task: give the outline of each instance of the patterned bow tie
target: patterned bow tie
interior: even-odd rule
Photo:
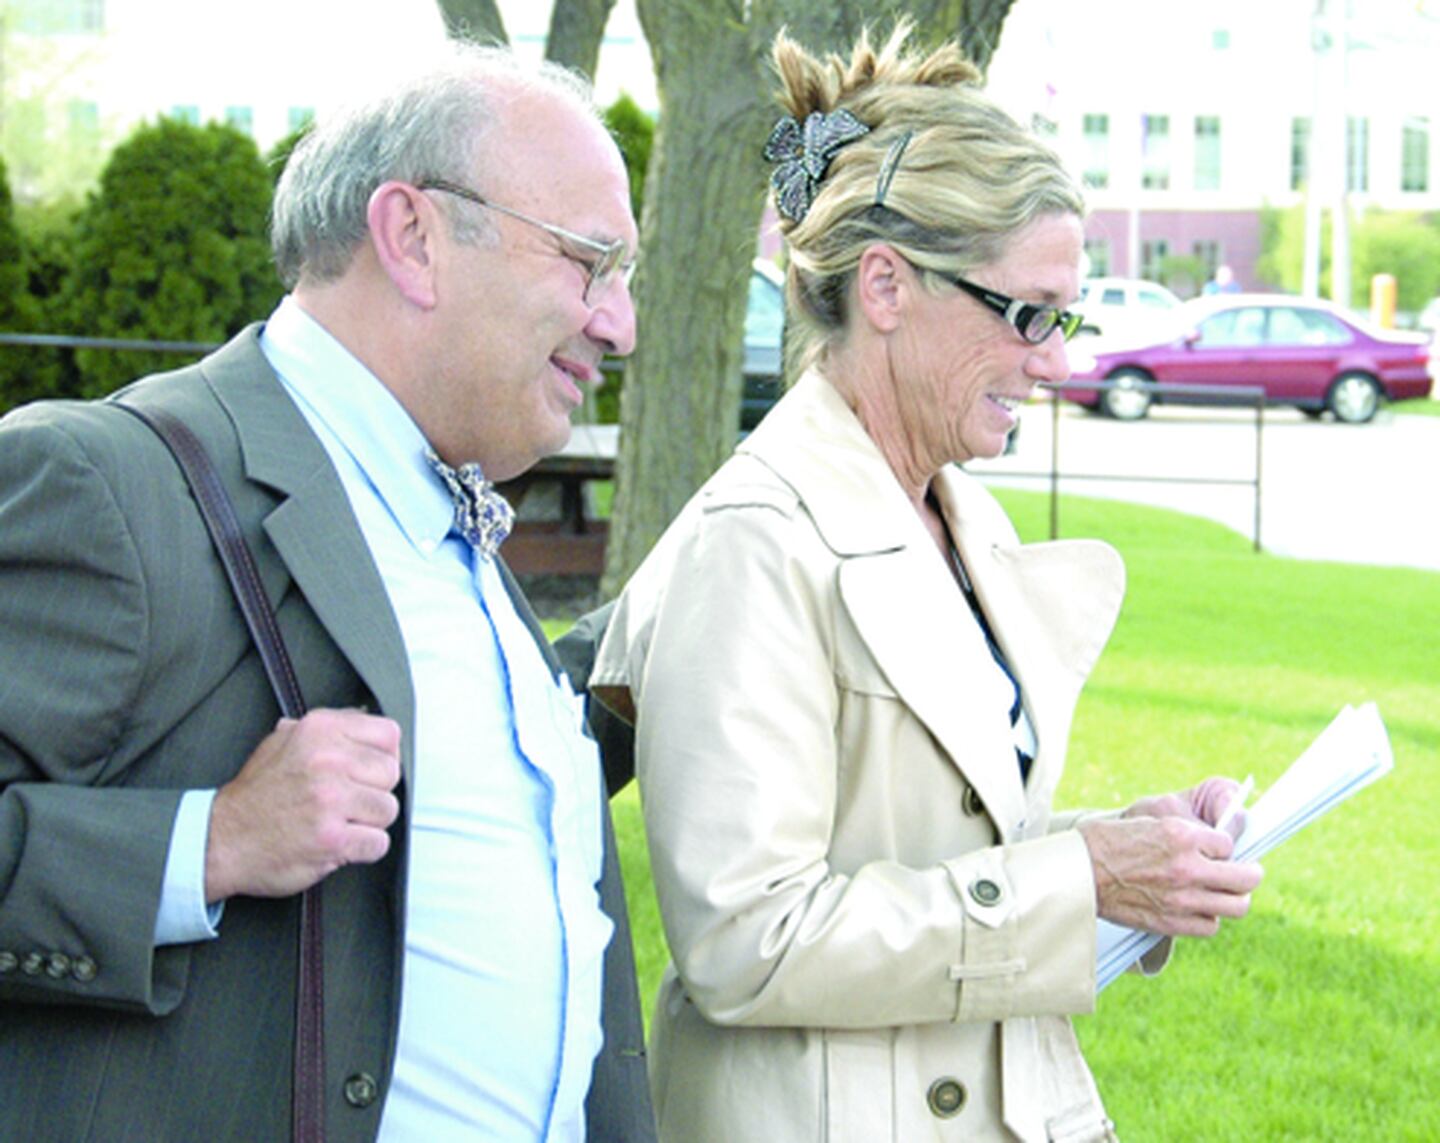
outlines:
[[[426,448],[426,460],[447,486],[455,503],[454,527],[484,559],[492,558],[511,530],[515,513],[508,501],[496,491],[494,484],[483,476],[480,466],[476,461],[463,464],[458,470],[445,463],[433,450]]]

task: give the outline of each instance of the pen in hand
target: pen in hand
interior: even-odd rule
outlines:
[[[1246,801],[1254,789],[1255,781],[1253,774],[1247,776],[1234,793],[1214,826],[1218,830],[1225,831],[1239,811],[1243,808]]]

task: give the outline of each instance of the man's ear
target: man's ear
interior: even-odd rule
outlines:
[[[914,283],[914,275],[907,261],[889,245],[875,242],[863,252],[856,270],[857,305],[860,313],[878,333],[891,333],[898,327],[907,296]]]
[[[413,305],[425,310],[433,309],[437,300],[435,279],[437,240],[444,223],[436,206],[421,190],[402,182],[389,180],[372,193],[367,208],[367,222],[370,240],[379,264],[398,292]]]

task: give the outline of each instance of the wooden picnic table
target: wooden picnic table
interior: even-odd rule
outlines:
[[[569,441],[561,452],[544,459],[520,476],[497,486],[517,510],[517,523],[501,550],[510,569],[519,575],[599,575],[603,572],[608,521],[590,516],[586,485],[592,481],[613,479],[619,432],[617,425],[576,424]],[[550,501],[537,511],[527,510],[527,498],[532,509],[540,499]],[[555,493],[540,494],[544,488],[558,489],[558,510],[554,503]]]

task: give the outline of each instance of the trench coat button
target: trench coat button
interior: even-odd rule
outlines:
[[[1001,900],[1002,890],[996,882],[987,878],[979,878],[970,885],[969,890],[972,899],[981,906],[994,906]]]
[[[347,1103],[353,1107],[363,1109],[373,1104],[378,1096],[378,1085],[374,1077],[361,1071],[350,1076],[344,1081],[343,1092]]]
[[[967,1093],[963,1084],[951,1077],[945,1077],[934,1081],[927,1094],[927,1103],[931,1112],[938,1118],[948,1119],[958,1115],[963,1108],[967,1098]]]
[[[46,973],[53,979],[61,979],[69,974],[71,967],[71,958],[62,952],[53,952],[49,955],[46,967]]]
[[[14,971],[18,967],[19,963],[18,957],[12,952],[6,950],[0,952],[0,974],[7,974]]]
[[[46,961],[44,954],[37,952],[31,952],[25,956],[21,964],[21,970],[24,974],[32,976],[39,975],[44,969]]]
[[[74,979],[82,983],[87,983],[95,979],[98,973],[98,966],[92,958],[87,956],[80,956],[74,960],[71,969],[71,974]]]
[[[983,802],[974,786],[968,786],[965,792],[962,804],[963,811],[966,815],[974,817],[982,815],[985,811]]]

